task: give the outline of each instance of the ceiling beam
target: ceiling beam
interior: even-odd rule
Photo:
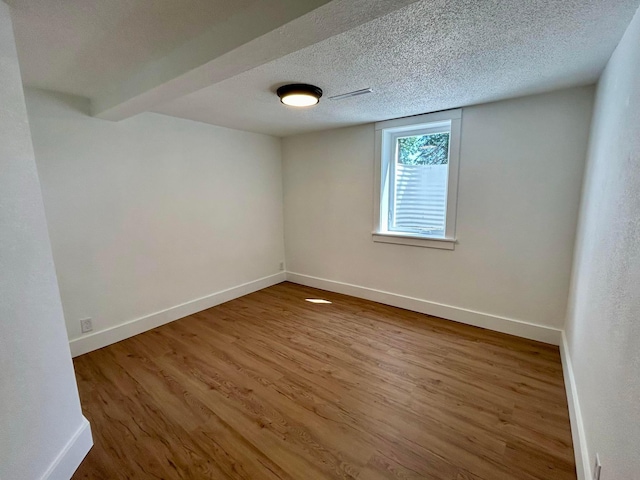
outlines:
[[[261,0],[254,5],[178,48],[158,60],[150,62],[142,66],[125,80],[92,100],[92,114],[99,118],[118,121],[149,110],[156,106],[217,83],[349,30],[415,2],[415,0]]]

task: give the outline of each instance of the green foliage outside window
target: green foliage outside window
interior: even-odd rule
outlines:
[[[444,165],[448,163],[449,153],[449,133],[442,133],[438,134],[433,134],[404,137],[398,139],[398,163],[406,165]]]

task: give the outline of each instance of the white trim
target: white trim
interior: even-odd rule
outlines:
[[[375,123],[375,129],[378,130],[401,127],[425,123],[437,122],[443,120],[462,119],[462,108],[442,111],[400,118]]]
[[[373,232],[372,235],[373,242],[396,244],[413,246],[435,248],[449,250],[454,250],[455,248],[456,240],[447,238],[428,238],[415,235],[390,233],[384,232]]]
[[[592,476],[591,464],[588,451],[585,432],[578,396],[575,378],[565,333],[563,330],[562,335],[562,341],[560,345],[560,351],[569,411],[575,460],[578,480],[591,480]]]
[[[375,144],[374,167],[374,194],[373,223],[373,232],[380,232],[382,223],[381,215],[382,194],[383,192],[382,185],[387,183],[386,178],[383,183],[382,172],[382,160],[383,150],[382,146],[383,140],[383,134],[381,129],[375,129]],[[388,197],[388,192],[384,194]]]
[[[214,293],[210,295],[200,298],[136,319],[87,335],[69,341],[72,356],[75,357],[120,341],[173,321],[254,292],[285,281],[287,273],[281,272],[276,274]]]
[[[86,418],[82,417],[82,422],[80,426],[60,453],[42,476],[40,480],[65,480],[71,478],[74,473],[93,445],[93,442],[90,425]]]
[[[462,323],[555,345],[560,345],[561,339],[561,330],[550,327],[452,306],[360,286],[306,275],[287,271],[287,280],[294,283],[361,298],[413,311]]]
[[[445,238],[456,238],[457,211],[459,172],[462,129],[462,110],[456,110],[457,117],[451,117],[451,127],[450,134],[448,174],[447,194],[446,203],[447,201],[446,217],[446,225]]]

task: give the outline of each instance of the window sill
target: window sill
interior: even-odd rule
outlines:
[[[377,232],[372,232],[372,238],[374,242],[395,244],[440,249],[451,250],[455,249],[456,240],[448,238],[426,238],[415,235]]]

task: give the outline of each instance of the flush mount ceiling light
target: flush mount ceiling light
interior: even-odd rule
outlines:
[[[296,107],[304,107],[316,105],[321,97],[323,92],[319,87],[307,84],[288,84],[277,89],[277,94],[283,104]]]

